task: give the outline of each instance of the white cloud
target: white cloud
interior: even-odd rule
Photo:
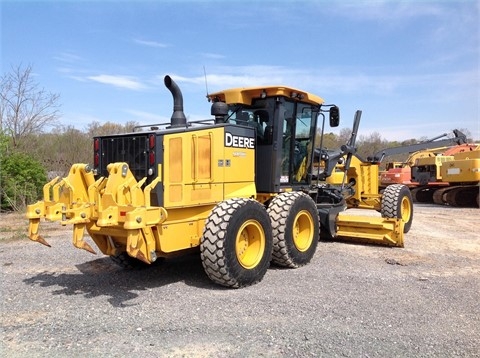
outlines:
[[[343,67],[315,69],[299,69],[280,66],[220,66],[211,68],[206,74],[210,93],[233,87],[264,85],[286,85],[299,88],[316,94],[341,106],[344,114],[344,125],[350,127],[350,118],[355,109],[364,108],[365,120],[362,126],[362,134],[368,134],[381,128],[381,135],[390,140],[417,138],[421,136],[432,137],[455,127],[468,127],[475,138],[479,138],[479,125],[469,121],[478,120],[478,110],[472,114],[472,107],[462,108],[463,104],[478,101],[480,82],[480,76],[474,69],[455,72],[441,72],[435,71],[418,73],[398,71],[394,68],[388,70],[384,68],[347,68]],[[199,93],[205,91],[205,76],[179,76],[172,73],[172,78],[178,83],[184,93]],[[189,98],[185,103],[199,113],[200,105],[192,106]],[[461,108],[462,117],[460,121],[455,114],[456,107]],[[450,117],[455,121],[460,123],[448,122]],[[192,112],[192,118],[197,116]],[[192,95],[193,100],[198,97]]]
[[[73,53],[67,52],[62,52],[57,55],[53,57],[53,59],[64,63],[70,63],[68,64],[75,63],[76,63],[80,61],[83,61],[83,58],[80,56]]]
[[[413,74],[404,75],[393,71],[389,74],[381,74],[374,68],[356,71],[342,68],[325,70],[306,69],[302,70],[279,66],[248,66],[228,67],[214,67],[206,74],[209,91],[213,92],[227,88],[266,85],[286,85],[303,89],[321,95],[326,93],[330,96],[340,94],[362,94],[384,96],[391,96],[395,95],[405,88],[412,90],[427,89],[427,95],[432,95],[431,88],[439,92],[447,89],[451,92],[462,88],[467,89],[472,89],[480,86],[480,77],[474,70],[470,71],[447,73],[433,73]],[[171,76],[176,82],[181,83],[201,86],[202,91],[205,87],[205,76],[199,76],[189,77],[172,74]]]
[[[89,76],[86,78],[92,81],[110,85],[120,88],[123,88],[133,90],[140,90],[145,88],[145,85],[140,82],[136,78],[127,76],[111,75],[102,74],[102,75],[93,76]]]
[[[68,125],[73,124],[76,129],[82,130],[86,130],[87,126],[93,122],[97,122],[101,123],[105,121],[105,119],[97,116],[89,115],[91,114],[73,112],[62,118],[61,123],[62,124],[66,124]]]
[[[370,20],[386,22],[399,22],[414,18],[429,16],[441,16],[446,13],[446,9],[433,2],[408,1],[376,0],[375,1],[343,2],[338,2],[334,8],[336,13],[355,20]]]
[[[137,44],[144,46],[156,48],[164,48],[169,47],[169,45],[155,41],[137,39],[132,40]]]
[[[480,79],[477,73],[473,71],[469,71],[446,73],[436,73],[414,74],[405,75],[396,73],[381,75],[364,73],[360,74],[328,75],[314,74],[319,79],[317,88],[321,88],[323,92],[334,93],[344,93],[348,94],[359,93],[382,96],[390,96],[406,92],[400,91],[407,89],[407,93],[415,93],[425,91],[425,96],[432,96],[436,92],[440,93],[442,91],[454,92],[460,89],[473,89],[480,84]],[[442,96],[448,94],[444,92]]]
[[[207,69],[206,77],[209,88],[214,91],[232,87],[244,87],[271,84],[289,84],[284,81],[288,78],[289,72],[294,78],[293,72],[299,72],[296,70],[290,71],[286,68],[279,66],[273,66],[253,65],[251,66],[223,66]],[[186,77],[173,74],[171,77],[177,82],[182,83],[200,85],[205,86],[205,76]]]
[[[227,57],[223,55],[222,54],[212,53],[202,53],[201,55],[206,58],[213,59],[224,59]]]
[[[166,123],[170,121],[170,117],[166,118],[168,117],[162,116],[157,114],[144,111],[136,110],[131,109],[133,110],[126,110],[125,112],[134,117],[133,120],[137,121],[143,124],[146,123]]]

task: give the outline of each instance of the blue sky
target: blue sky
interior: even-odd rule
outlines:
[[[46,89],[61,95],[61,124],[83,129],[92,121],[125,123],[132,120],[144,124],[169,121],[173,105],[170,93],[163,85],[164,74],[170,74],[182,88],[186,116],[191,120],[210,118],[210,104],[206,101],[205,67],[209,92],[234,87],[275,84],[289,85],[315,93],[341,108],[341,128],[351,126],[355,109],[362,109],[363,113],[359,134],[366,135],[376,131],[389,140],[430,137],[459,128],[468,129],[474,138],[480,140],[479,108],[480,94],[479,39],[479,1],[381,1],[280,1],[42,1],[2,0],[1,5],[1,68],[3,73],[20,64],[32,64],[36,82]]]

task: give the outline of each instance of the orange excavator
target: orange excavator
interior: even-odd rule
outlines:
[[[369,160],[379,162],[388,156],[398,154],[411,153],[405,162],[389,162],[386,166],[386,170],[380,173],[380,187],[385,188],[392,184],[405,184],[411,189],[412,197],[415,202],[433,203],[464,207],[479,207],[480,159],[480,148],[478,144],[467,143],[465,134],[457,130],[453,130],[454,137],[438,140],[448,134],[441,135],[427,141],[412,145],[384,149],[374,154]]]
[[[453,137],[440,139],[449,135],[445,133],[426,141],[414,144],[382,149],[366,159],[373,163],[381,163],[387,157],[399,154],[410,153],[409,157],[404,162],[388,162],[385,167],[384,171],[380,172],[380,187],[384,188],[389,185],[396,184],[413,185],[411,178],[411,168],[419,158],[428,158],[435,157],[446,149],[451,146],[463,146],[466,142],[466,135],[456,129],[453,132]]]

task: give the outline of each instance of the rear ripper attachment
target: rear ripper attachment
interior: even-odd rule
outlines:
[[[28,206],[27,211],[27,216],[29,220],[29,239],[50,246],[39,234],[39,224],[42,217],[50,221],[60,221],[61,225],[73,224],[73,246],[95,253],[91,246],[83,240],[85,229],[87,231],[101,251],[107,255],[116,256],[119,252],[119,247],[124,246],[126,251],[129,255],[147,263],[156,261],[154,227],[167,219],[166,209],[150,206],[150,192],[158,182],[158,178],[142,189],[145,178],[138,182],[133,175],[126,163],[115,163],[108,166],[108,178],[102,177],[95,181],[93,173],[87,164],[77,164],[73,165],[67,177],[60,180],[56,178],[44,186],[44,200]]]

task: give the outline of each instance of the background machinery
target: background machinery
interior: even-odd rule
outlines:
[[[380,162],[383,158],[400,153],[411,153],[405,162],[388,162],[385,170],[380,173],[380,187],[384,188],[392,184],[405,184],[411,189],[413,201],[427,203],[446,204],[451,206],[470,207],[479,207],[480,159],[479,144],[467,143],[466,136],[458,130],[453,130],[454,136],[446,139],[437,140],[447,134],[433,138],[428,141],[416,144],[385,149],[374,154],[367,160]]]
[[[453,132],[454,136],[450,138],[439,139],[448,135],[446,133],[423,142],[410,145],[386,148],[376,153],[371,157],[367,158],[370,161],[380,163],[386,158],[393,155],[409,153],[408,157],[405,161],[399,162],[386,162],[385,170],[380,172],[380,186],[385,187],[392,184],[416,185],[412,183],[411,172],[411,168],[419,158],[430,158],[438,156],[450,146],[464,146],[466,142],[466,136],[456,128]]]
[[[170,76],[163,79],[173,98],[173,114],[169,123],[136,129],[133,133],[95,137],[93,141],[93,167],[86,164],[74,164],[66,178],[54,180],[44,186],[44,200],[28,206],[29,239],[50,246],[39,233],[40,218],[73,225],[73,242],[76,247],[95,252],[83,235],[86,230],[101,252],[123,266],[149,264],[159,259],[195,250],[199,251],[204,269],[209,278],[218,284],[229,287],[241,287],[253,284],[262,279],[271,261],[277,265],[294,268],[307,264],[314,255],[320,235],[327,238],[349,238],[395,246],[403,246],[403,235],[413,220],[413,208],[409,189],[402,185],[389,186],[382,195],[378,193],[378,165],[357,159],[355,143],[362,112],[356,112],[351,140],[336,151],[326,152],[316,150],[317,119],[322,118],[324,128],[326,112],[331,126],[339,125],[339,107],[324,104],[323,99],[307,92],[285,86],[273,86],[231,89],[208,95],[213,118],[189,123],[183,111],[183,98],[180,89]],[[381,216],[348,215],[347,202],[379,211]],[[344,181],[336,186],[325,182],[339,161],[343,161]],[[324,170],[313,175],[314,161],[322,159]]]
[[[416,187],[412,188],[412,195],[415,201],[439,204],[445,204],[457,207],[479,207],[480,175],[480,146],[471,144],[467,144],[462,146],[452,147],[439,156],[428,158],[421,158],[417,159],[411,169],[412,182],[416,183]]]

